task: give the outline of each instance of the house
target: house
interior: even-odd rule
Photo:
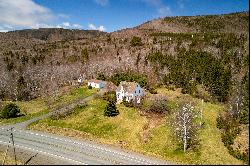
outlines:
[[[88,86],[92,86],[90,87],[101,89],[105,87],[106,85],[106,81],[99,80],[93,79],[92,79],[88,81]]]
[[[77,81],[80,85],[81,84],[84,82],[84,78],[81,74]]]
[[[141,98],[144,96],[144,92],[143,90],[138,83],[134,82],[130,82],[122,81],[119,85],[116,91],[117,103],[122,102],[122,101],[125,96],[125,100],[129,102],[132,100],[134,100],[138,103],[140,103]]]

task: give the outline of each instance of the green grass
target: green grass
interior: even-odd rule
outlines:
[[[103,114],[105,106],[107,102],[101,99],[96,99],[89,102],[87,106],[82,108],[76,108],[74,113],[60,120],[52,120],[50,117],[30,126],[30,128],[54,133],[93,140],[98,142],[116,145],[121,145],[119,141],[123,142],[122,147],[146,154],[159,157],[176,163],[185,164],[243,164],[243,162],[236,159],[228,153],[221,140],[221,135],[219,129],[216,128],[216,118],[219,112],[223,110],[223,105],[208,103],[210,102],[204,102],[203,120],[205,123],[204,128],[200,130],[199,135],[200,143],[199,150],[189,150],[184,154],[182,149],[171,132],[170,122],[173,114],[167,115],[164,122],[150,130],[149,133],[150,137],[147,142],[144,142],[142,138],[142,132],[144,131],[144,127],[148,124],[150,119],[148,119],[144,116],[141,116],[135,108],[128,108],[121,104],[117,105],[117,107],[120,113],[117,117],[105,117]],[[164,88],[158,88],[158,95],[165,94],[168,98],[172,111],[173,113],[178,102],[182,100],[188,100],[192,99],[196,104],[197,112],[201,107],[201,99],[194,99],[190,96],[181,94],[180,91],[171,91]]]
[[[99,99],[88,102],[88,106],[83,108],[84,109],[77,108],[75,113],[63,119],[57,120],[53,120],[49,118],[42,121],[35,126],[32,126],[36,129],[39,129],[42,125],[55,126],[61,128],[69,128],[90,134],[89,139],[97,139],[98,141],[112,144],[116,144],[120,141],[126,142],[127,146],[135,147],[139,144],[140,140],[138,133],[142,131],[143,126],[147,123],[147,119],[145,117],[141,117],[137,111],[133,108],[127,108],[122,105],[117,105],[120,113],[117,117],[106,117],[102,114],[104,114],[104,109],[107,103],[105,100]]]
[[[13,124],[17,123],[22,122],[49,112],[57,108],[68,104],[76,100],[85,98],[86,97],[91,95],[98,91],[95,89],[89,89],[85,87],[81,86],[82,87],[71,89],[70,91],[66,92],[60,92],[58,96],[54,98],[50,96],[51,97],[41,98],[42,97],[29,101],[18,101],[12,102],[18,105],[21,111],[21,113],[25,116],[16,117],[18,118],[4,119],[0,119],[0,125],[3,124]],[[12,101],[4,101],[4,106]]]
[[[63,92],[58,95],[54,97],[48,97],[46,100],[47,104],[51,107],[49,108],[55,108],[63,106],[68,104],[74,101],[75,100],[82,99],[87,97],[98,91],[95,89],[89,89],[86,87],[81,86],[81,87],[73,89],[68,92]]]

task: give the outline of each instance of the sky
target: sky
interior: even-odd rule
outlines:
[[[22,29],[54,28],[76,29],[93,30],[98,30],[107,32],[111,32],[126,28],[133,27],[154,19],[169,16],[186,16],[201,15],[222,14],[245,11],[249,11],[249,0],[0,0],[0,32],[4,32]]]

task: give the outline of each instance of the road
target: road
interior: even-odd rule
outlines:
[[[13,129],[13,132],[15,144],[16,147],[22,149],[37,152],[40,154],[46,155],[58,158],[58,159],[70,161],[72,164],[89,165],[118,165],[122,164],[135,165],[166,165],[170,163],[150,157],[147,157],[133,152],[129,152],[119,148],[113,147],[109,145],[103,145],[99,144],[89,141],[85,141],[51,134],[34,131],[18,129]],[[7,145],[10,137],[10,131],[6,131],[6,128],[0,128],[0,143],[6,145]]]
[[[54,112],[59,111],[66,111],[73,108],[78,104],[82,104],[94,98],[94,94],[82,100],[80,100],[69,105],[49,113],[18,124],[2,126],[0,129],[0,144],[7,146],[9,141],[10,135],[10,131],[6,131],[14,126],[13,132],[15,144],[15,147],[26,151],[30,151],[34,152],[63,161],[76,165],[76,164],[85,165],[118,165],[122,164],[131,165],[163,165],[174,164],[169,162],[162,160],[146,156],[136,153],[128,151],[112,146],[108,145],[104,145],[89,141],[85,140],[80,140],[72,138],[55,135],[41,132],[38,131],[26,130],[26,126],[35,121],[51,116]],[[100,95],[104,92],[99,92]],[[46,161],[43,163],[46,164]]]

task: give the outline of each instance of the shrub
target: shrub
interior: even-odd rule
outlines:
[[[109,102],[106,107],[104,111],[104,116],[113,117],[118,115],[119,113],[119,109],[118,111],[114,102]]]
[[[117,102],[116,96],[116,92],[114,91],[108,91],[110,92],[105,92],[102,98],[107,101],[112,102]]]
[[[222,129],[224,125],[224,121],[221,115],[219,115],[216,120],[217,121],[216,126],[217,128]]]
[[[240,115],[240,119],[239,123],[242,124],[248,124],[249,122],[249,113],[245,110],[243,111],[242,111]]]
[[[123,106],[130,107],[134,107],[134,106],[133,102],[124,101],[121,103],[125,105]]]
[[[1,117],[3,118],[10,119],[8,118],[13,118],[17,117],[20,112],[20,108],[15,104],[13,103],[9,103],[11,104],[6,105],[2,111],[1,112]]]
[[[88,89],[92,89],[92,86],[90,85],[89,84]]]
[[[157,92],[155,88],[149,88],[149,92],[152,94],[157,94]]]
[[[139,37],[134,36],[131,41],[131,46],[141,46],[142,44],[141,38]]]
[[[167,99],[164,97],[159,98],[161,97],[157,98],[156,97],[153,101],[152,105],[149,107],[148,111],[152,112],[157,113],[163,114],[168,112],[169,111],[167,103]]]

